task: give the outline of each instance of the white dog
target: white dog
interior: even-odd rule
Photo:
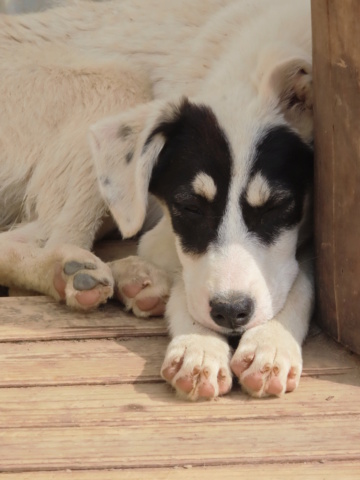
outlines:
[[[165,0],[120,0],[98,4],[83,2],[39,14],[0,19],[0,67],[5,131],[2,141],[0,176],[3,230],[17,221],[27,224],[0,235],[0,283],[20,285],[43,292],[77,307],[89,308],[105,301],[114,292],[137,315],[145,316],[162,313],[168,297],[166,312],[172,337],[162,369],[162,376],[188,399],[211,398],[230,391],[233,372],[247,391],[254,396],[280,395],[297,387],[302,369],[301,344],[306,334],[313,303],[312,279],[305,252],[310,237],[312,169],[312,127],[310,0],[182,0],[176,3]],[[131,237],[141,229],[146,215],[148,191],[157,198],[165,213],[158,225],[143,236],[139,246],[140,258],[134,257],[106,266],[83,248],[90,248],[105,209],[94,183],[95,171],[101,193],[124,237]],[[102,120],[90,128],[89,138],[95,166],[94,171],[84,145],[84,128],[95,118],[121,109],[122,113]],[[227,339],[242,336],[234,353]],[[151,82],[151,94],[146,88],[140,70]],[[145,103],[144,97],[152,95],[155,100]],[[136,103],[142,103],[131,110],[123,110]]]

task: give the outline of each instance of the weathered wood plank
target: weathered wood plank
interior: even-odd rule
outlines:
[[[101,384],[156,381],[160,380],[159,373],[168,341],[166,337],[141,337],[135,338],[85,340],[75,342],[65,341],[14,343],[5,343],[1,345],[0,354],[0,363],[2,371],[0,378],[0,387],[19,386],[33,386],[83,384]],[[304,375],[328,375],[335,374],[345,382],[355,382],[359,376],[360,364],[358,357],[351,355],[334,342],[320,335],[309,339],[304,348]]]
[[[145,336],[160,335],[166,335],[166,325],[164,319],[159,318],[145,319],[139,319],[123,311],[120,305],[115,303],[106,305],[93,312],[88,313],[71,311],[64,305],[59,304],[47,297],[13,297],[0,299],[0,342],[50,340],[98,338],[111,338],[121,336],[134,336],[141,335]]]
[[[356,460],[360,458],[360,416],[340,417],[333,417],[321,419],[321,430],[319,430],[319,420],[312,418],[284,418],[280,420],[259,419],[255,422],[251,419],[229,422],[203,422],[195,424],[183,423],[175,419],[171,422],[159,422],[156,417],[145,424],[141,422],[130,426],[111,427],[47,428],[0,430],[0,471],[9,471],[67,469],[128,468],[186,465],[209,465],[264,462],[271,462],[276,458],[277,462],[321,461],[324,457],[333,460]]]
[[[315,168],[315,202],[316,250],[318,285],[318,303],[320,307],[320,319],[327,330],[339,341],[360,353],[360,330],[359,326],[360,306],[360,257],[358,253],[360,233],[360,222],[356,221],[360,216],[360,125],[359,121],[360,103],[360,83],[359,79],[360,59],[360,31],[359,27],[360,9],[360,2],[356,0],[333,1],[329,0],[312,0],[313,34],[314,82],[315,146],[316,155]]]
[[[260,480],[302,480],[306,479],[321,480],[360,480],[360,460],[354,462],[330,462],[316,463],[272,464],[250,465],[246,464],[229,466],[225,465],[210,467],[193,467],[189,464],[184,467],[166,468],[113,470],[77,471],[36,472],[0,474],[0,480],[127,480],[202,480],[237,479],[241,478],[245,480],[253,479]]]
[[[310,337],[305,342],[303,349],[303,363],[304,365],[303,376],[330,375],[339,375],[344,380],[337,380],[360,385],[360,356],[350,353],[340,345],[331,340],[325,333],[320,333]]]
[[[144,337],[116,340],[57,341],[49,342],[15,343],[6,343],[1,345],[0,354],[0,363],[2,371],[0,378],[0,386],[27,386],[50,385],[85,384],[99,384],[158,381],[160,369],[168,339],[160,337]]]
[[[320,379],[304,378],[299,389],[295,392],[279,399],[264,400],[251,398],[244,394],[237,388],[229,395],[212,402],[193,403],[180,400],[166,384],[133,384],[93,386],[41,387],[0,389],[0,429],[25,428],[87,426],[116,426],[145,424],[154,420],[195,424],[203,421],[220,422],[229,422],[250,419],[277,419],[281,422],[284,417],[302,418],[307,417],[316,417],[321,424],[323,417],[360,415],[359,386]]]

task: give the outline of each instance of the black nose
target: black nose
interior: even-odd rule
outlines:
[[[215,323],[222,327],[234,330],[243,326],[249,321],[253,314],[254,310],[254,302],[252,298],[244,294],[232,293],[232,294],[224,296],[223,295],[215,297],[210,302],[211,309],[210,314]]]

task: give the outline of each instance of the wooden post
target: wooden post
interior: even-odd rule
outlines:
[[[315,115],[315,232],[318,308],[319,319],[324,328],[337,340],[355,352],[360,353],[360,25],[360,0],[312,0],[313,44]]]

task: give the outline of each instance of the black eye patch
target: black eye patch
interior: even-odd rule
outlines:
[[[249,185],[256,174],[260,174],[269,186],[271,193],[269,198],[262,206],[251,206],[246,199],[247,187],[239,199],[244,221],[249,231],[254,234],[265,244],[272,244],[283,230],[294,228],[302,220],[305,196],[311,189],[313,176],[313,150],[299,138],[296,134],[286,127],[280,126],[269,131],[258,144],[254,164],[250,174]]]
[[[268,201],[260,206],[253,206],[243,199],[241,203],[243,219],[249,231],[257,236],[264,244],[271,244],[280,233],[285,229],[290,228],[300,222],[302,210],[297,207],[294,197],[290,195],[280,198],[275,195],[270,196]]]
[[[180,106],[172,119],[157,126],[152,136],[158,133],[162,134],[166,140],[152,173],[149,190],[153,194],[166,204],[171,216],[173,230],[179,237],[183,251],[188,253],[199,254],[205,252],[210,244],[216,240],[220,223],[225,211],[229,187],[232,161],[228,141],[215,116],[211,109],[203,105],[196,105],[185,100]],[[194,192],[193,183],[200,173],[209,176],[214,182],[216,192],[212,201]]]

